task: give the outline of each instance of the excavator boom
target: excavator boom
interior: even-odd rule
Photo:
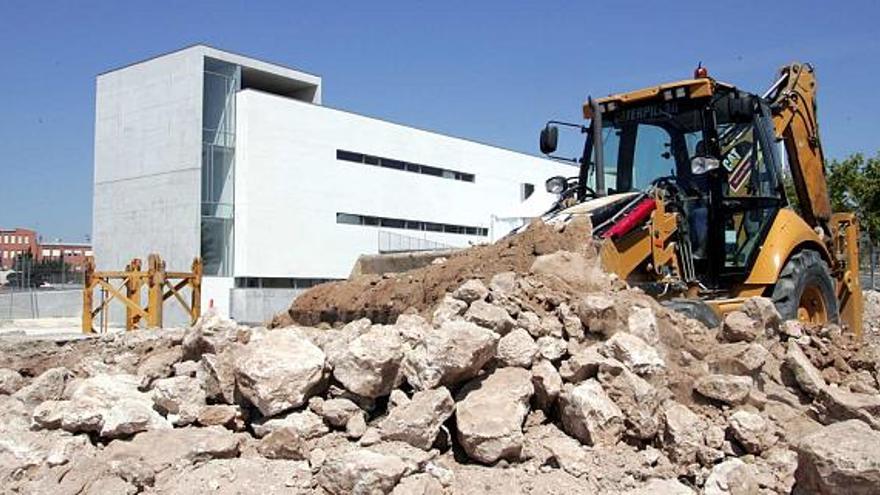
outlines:
[[[813,68],[810,64],[793,63],[780,69],[780,77],[766,95],[770,103],[777,138],[782,140],[786,148],[791,173],[803,218],[812,228],[821,227],[824,233],[829,234],[828,223],[831,219],[832,211],[828,192],[823,152],[818,132],[818,125],[816,115],[816,81]]]

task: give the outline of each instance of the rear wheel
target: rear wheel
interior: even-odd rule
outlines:
[[[807,323],[821,324],[838,321],[839,314],[834,281],[831,276],[829,267],[818,252],[811,250],[804,250],[791,257],[782,270],[772,293],[772,299],[783,320],[794,319]]]

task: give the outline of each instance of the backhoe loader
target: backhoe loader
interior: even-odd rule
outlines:
[[[566,222],[577,216],[589,216],[605,268],[657,298],[664,304],[711,324],[753,296],[770,297],[783,318],[813,323],[839,322],[861,335],[862,296],[858,273],[858,221],[852,212],[832,213],[816,116],[816,81],[813,66],[795,62],[782,68],[776,81],[764,95],[752,94],[711,78],[704,67],[697,67],[694,78],[587,101],[582,107],[587,124],[550,121],[540,133],[540,150],[551,158],[566,159],[555,155],[560,125],[573,128],[585,135],[582,156],[570,160],[578,164],[578,177],[553,177],[546,182],[547,190],[558,195],[559,200],[543,218],[545,222]],[[797,198],[786,197],[782,174],[786,162]]]

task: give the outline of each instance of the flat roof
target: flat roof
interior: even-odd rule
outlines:
[[[163,53],[101,72],[98,77],[161,58],[187,51],[196,51],[205,56],[240,65],[246,69],[252,69],[282,77],[312,84],[316,86],[321,86],[321,76],[295,68],[243,55],[226,50],[222,50],[203,43],[197,43],[179,49]]]

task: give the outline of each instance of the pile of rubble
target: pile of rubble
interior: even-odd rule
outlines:
[[[837,326],[811,327],[781,319],[769,300],[755,297],[714,330],[667,310],[642,293],[596,269],[595,261],[579,253],[559,251],[537,257],[527,271],[495,273],[487,283],[474,278],[447,293],[429,312],[405,311],[390,325],[359,319],[343,325],[294,326],[272,329],[243,327],[209,313],[193,328],[135,332],[60,346],[50,343],[0,344],[0,481],[4,493],[386,493],[405,494],[514,493],[745,494],[772,493],[877,493],[880,477],[880,345],[858,343]]]

